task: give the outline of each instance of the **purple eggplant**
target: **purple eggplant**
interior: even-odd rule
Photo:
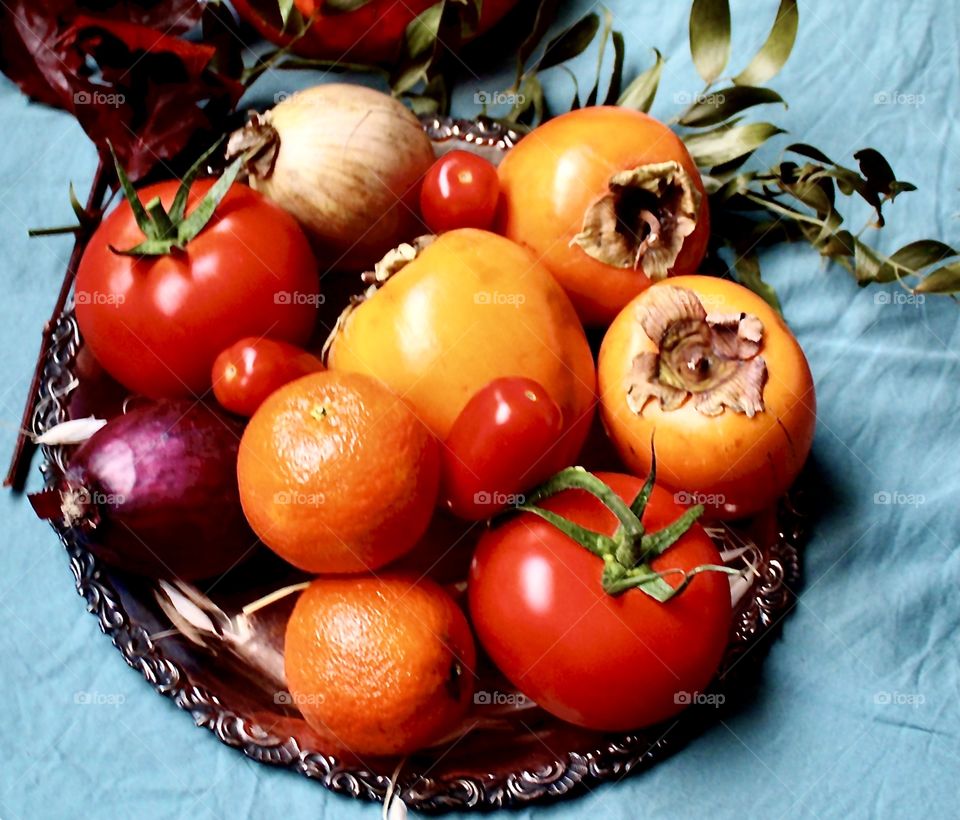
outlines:
[[[64,524],[81,529],[92,552],[113,566],[141,574],[192,580],[224,573],[251,552],[257,540],[245,521],[239,499],[236,470],[238,446],[243,423],[191,401],[162,401],[136,407],[108,422],[76,451],[63,478],[58,482],[59,510]]]

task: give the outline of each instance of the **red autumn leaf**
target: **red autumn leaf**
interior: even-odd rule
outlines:
[[[199,132],[211,131],[211,137],[223,130],[220,121],[233,109],[243,90],[238,81],[213,69],[218,51],[211,45],[190,41],[174,35],[196,26],[204,7],[193,0],[168,0],[142,5],[124,2],[75,4],[59,0],[44,5],[17,0],[11,4],[0,4],[0,68],[34,98],[72,112],[102,153],[110,141],[133,179],[141,179],[159,163],[175,158]],[[215,64],[237,66],[220,58]]]

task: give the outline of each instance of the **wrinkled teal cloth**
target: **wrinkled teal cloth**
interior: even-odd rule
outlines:
[[[959,505],[960,313],[951,300],[906,301],[898,290],[859,290],[843,270],[823,267],[816,255],[799,246],[766,254],[762,263],[810,360],[818,388],[819,420],[814,455],[822,480],[818,521],[803,561],[805,580],[799,602],[768,657],[753,700],[664,764],[554,807],[523,810],[514,816],[550,818],[837,818],[956,817],[960,745],[958,642],[960,603]],[[4,542],[0,558],[0,677],[2,684],[0,819],[41,818],[376,818],[381,808],[330,794],[316,783],[251,762],[201,730],[125,665],[74,592],[64,552],[48,526],[36,520],[25,500],[0,493]],[[948,2],[801,2],[801,33],[791,63],[772,84],[791,105],[767,110],[770,118],[840,161],[867,144],[881,149],[899,175],[920,187],[891,206],[881,246],[887,250],[927,235],[960,242],[957,169],[960,165],[960,8]],[[0,116],[4,124],[0,169],[0,261],[3,354],[0,358],[0,453],[11,447],[41,331],[54,300],[69,250],[67,239],[27,240],[27,226],[69,223],[68,181],[85,190],[94,167],[94,151],[70,116],[28,102],[10,83],[0,79]],[[626,34],[629,74],[647,65],[654,45],[669,56],[655,113],[668,118],[702,86],[691,68],[686,39],[688,3],[609,0],[615,25]],[[776,2],[734,2],[734,54],[749,55],[764,39]],[[250,96],[250,104],[271,104],[274,94],[311,81],[311,74],[269,74]],[[456,100],[458,113],[474,114],[473,93],[507,87],[509,72],[466,86]],[[568,105],[571,80],[557,70],[543,76],[555,106]],[[576,61],[582,87],[590,87],[594,55]],[[591,7],[581,0],[567,4],[569,20]],[[869,215],[859,208],[850,222],[856,231]]]

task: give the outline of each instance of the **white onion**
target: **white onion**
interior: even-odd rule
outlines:
[[[326,84],[295,93],[261,116],[257,114],[245,128],[232,134],[228,147],[228,157],[246,154],[249,184],[295,216],[312,238],[322,265],[332,269],[367,270],[391,248],[423,232],[418,213],[419,181],[435,159],[432,146],[415,116],[398,101],[378,91],[356,85]]]

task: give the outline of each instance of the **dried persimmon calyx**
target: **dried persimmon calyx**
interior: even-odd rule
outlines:
[[[760,319],[750,314],[707,314],[698,296],[690,290],[676,287],[652,289],[647,300],[637,308],[637,319],[648,338],[658,347],[657,352],[645,351],[634,358],[626,383],[628,407],[640,415],[650,399],[657,399],[662,410],[676,410],[692,396],[696,410],[707,416],[718,416],[726,408],[752,417],[764,410],[763,391],[767,376],[766,365],[761,353],[764,329]]]
[[[571,241],[600,262],[619,268],[642,269],[647,276],[655,280],[665,277],[677,259],[684,241],[696,228],[701,195],[692,178],[677,161],[645,165],[616,173],[608,180],[608,190],[587,208],[580,231]]]

